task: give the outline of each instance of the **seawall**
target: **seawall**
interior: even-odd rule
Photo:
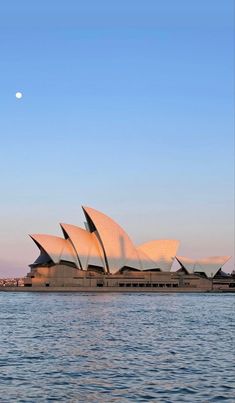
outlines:
[[[157,288],[145,289],[141,287],[137,288],[131,288],[109,287],[0,287],[0,292],[45,292],[49,293],[54,292],[68,292],[91,293],[108,293],[112,292],[119,293],[224,293],[235,293],[235,288],[231,289],[220,289],[208,290],[197,288],[182,288],[172,289],[168,288],[164,289],[164,288],[159,289]]]

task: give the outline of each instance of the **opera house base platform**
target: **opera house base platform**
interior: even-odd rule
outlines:
[[[235,280],[214,278],[213,280],[194,274],[187,274],[183,272],[155,272],[147,271],[143,272],[133,271],[129,271],[119,274],[103,274],[90,271],[79,270],[75,268],[60,264],[49,267],[39,267],[31,269],[24,281],[24,287],[15,288],[15,290],[24,291],[60,291],[101,292],[180,292],[209,292],[213,291],[230,292],[235,291]]]

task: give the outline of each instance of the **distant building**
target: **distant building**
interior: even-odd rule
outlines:
[[[180,287],[191,284],[210,287],[210,283],[202,282],[202,278],[213,278],[221,272],[221,267],[230,258],[226,256],[206,259],[196,261],[182,257],[176,256],[179,245],[179,240],[155,240],[136,246],[124,230],[108,216],[94,209],[87,207],[83,207],[86,220],[85,229],[69,224],[60,224],[64,238],[49,235],[39,234],[30,235],[40,251],[40,256],[30,265],[31,269],[25,280],[25,286],[49,286],[53,287],[72,286],[84,287],[108,286],[122,287],[126,286],[133,287]],[[179,272],[171,272],[172,266],[175,257],[181,266]],[[187,276],[186,284],[183,276]]]

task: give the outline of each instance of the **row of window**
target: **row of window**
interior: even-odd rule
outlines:
[[[178,283],[119,283],[119,287],[149,287],[149,288],[153,287],[166,288],[170,288],[174,287],[174,288],[178,287]]]

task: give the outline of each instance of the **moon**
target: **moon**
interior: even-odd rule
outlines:
[[[21,99],[23,96],[22,92],[18,91],[19,92],[16,92],[15,96],[17,99]]]

